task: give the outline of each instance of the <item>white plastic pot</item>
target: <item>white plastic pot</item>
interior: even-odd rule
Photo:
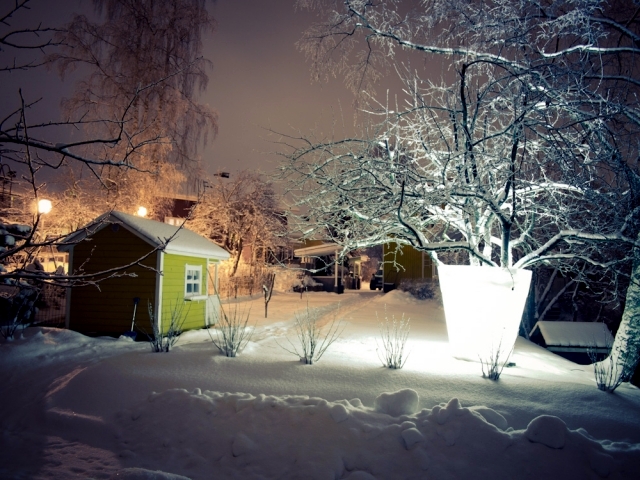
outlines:
[[[484,266],[452,265],[439,265],[438,272],[450,346],[453,356],[460,359],[475,361],[486,361],[498,354],[500,363],[507,361],[513,349],[517,336],[531,280],[531,271],[520,269],[506,269]]]

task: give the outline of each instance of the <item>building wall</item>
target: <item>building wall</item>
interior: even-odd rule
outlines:
[[[203,278],[201,285],[201,295],[207,295],[208,283],[207,259],[192,257],[181,255],[165,254],[163,269],[162,314],[162,326],[163,332],[167,332],[173,315],[178,315],[180,319],[186,317],[181,330],[201,328],[205,327],[206,300],[185,301],[185,265],[201,265]]]
[[[383,249],[384,271],[384,279],[385,283],[394,283],[397,287],[403,279],[433,279],[433,264],[430,255],[417,250],[409,245],[399,245],[393,241],[385,244]]]
[[[70,292],[69,328],[86,334],[117,335],[130,330],[134,307],[134,298],[139,298],[135,320],[135,330],[141,332],[152,332],[147,306],[149,302],[153,304],[155,300],[156,274],[156,258],[157,252],[140,262],[152,269],[133,266],[122,273],[134,273],[137,277],[121,276],[99,282],[99,288],[92,286],[73,288]],[[92,239],[80,242],[74,247],[73,258],[70,270],[74,273],[94,273],[129,264],[149,253],[154,248],[121,226],[115,224],[107,226],[95,234]],[[82,272],[77,271],[82,266]]]

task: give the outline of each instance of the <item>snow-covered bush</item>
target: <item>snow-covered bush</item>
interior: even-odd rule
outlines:
[[[304,275],[301,279],[297,279],[296,283],[293,287],[293,290],[300,293],[300,298],[302,298],[303,293],[312,290],[316,287],[322,287],[322,283],[317,282],[309,275]]]
[[[433,299],[437,299],[439,295],[439,285],[437,280],[411,279],[403,279],[398,288],[402,291],[409,293],[416,298],[422,300]]]
[[[216,314],[215,335],[208,330],[209,335],[213,343],[221,353],[228,357],[236,357],[239,352],[243,350],[246,345],[250,340],[256,326],[248,327],[250,309],[247,311],[243,310],[239,311],[237,304],[228,307],[228,311],[224,309],[220,302],[220,309]]]
[[[380,360],[385,367],[393,369],[399,369],[403,367],[409,354],[404,351],[410,330],[409,318],[405,319],[403,314],[401,319],[397,320],[393,314],[391,320],[389,320],[385,305],[385,317],[384,321],[379,321],[380,325],[381,345],[376,341],[377,346],[376,351]],[[378,316],[376,311],[376,318]]]
[[[341,328],[342,320],[338,320],[336,311],[331,321],[323,325],[320,321],[322,316],[319,310],[315,309],[310,309],[307,302],[306,310],[302,312],[296,312],[294,322],[298,345],[294,344],[287,336],[287,341],[291,347],[289,348],[278,343],[281,348],[299,357],[300,361],[310,365],[320,360],[330,345],[338,339],[344,328]]]
[[[25,328],[32,322],[37,312],[36,304],[40,294],[40,289],[25,280],[21,280],[7,276],[2,279],[3,289],[0,293],[0,335],[7,340],[13,340],[15,333],[20,327]],[[6,261],[4,254],[16,247],[16,242],[22,242],[32,231],[32,227],[28,225],[16,224],[11,224],[0,222],[0,255],[2,260]],[[0,264],[0,275],[9,273],[4,265]]]
[[[15,286],[9,287],[7,291],[0,292],[0,335],[4,338],[9,341],[13,340],[15,335],[19,328],[24,329],[31,324],[37,312],[36,304],[40,293],[39,289],[25,284],[16,284]]]
[[[154,316],[152,307],[150,303],[148,305],[149,316],[153,331],[152,334],[147,334],[152,352],[169,352],[171,348],[175,345],[182,331],[182,327],[190,309],[183,313],[184,309],[184,303],[177,300],[175,304],[171,306],[171,315],[168,329],[166,333],[162,332],[156,318]]]

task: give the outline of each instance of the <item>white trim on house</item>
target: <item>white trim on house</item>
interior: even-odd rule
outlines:
[[[156,293],[155,318],[158,325],[159,332],[162,332],[162,303],[163,281],[164,277],[163,273],[164,263],[164,257],[165,253],[159,250],[157,257],[156,289]]]
[[[185,265],[184,278],[184,298],[187,300],[200,300],[206,298],[206,294],[203,294],[203,278],[202,265],[194,265],[186,263]],[[193,288],[197,286],[197,289]]]
[[[69,330],[70,324],[71,302],[71,297],[73,289],[71,288],[67,288],[65,298],[65,328]],[[73,265],[73,254],[74,250],[72,248],[69,252],[68,265]],[[68,274],[70,275],[73,273],[68,270]]]

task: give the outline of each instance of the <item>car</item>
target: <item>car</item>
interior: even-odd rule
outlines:
[[[370,282],[370,289],[373,290],[382,290],[384,285],[384,280],[383,271],[382,269],[378,269],[372,276]]]

